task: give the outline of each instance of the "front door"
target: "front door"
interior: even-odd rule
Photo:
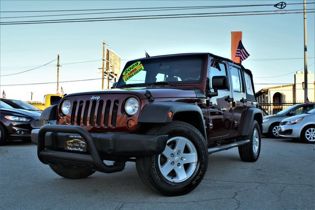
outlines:
[[[231,111],[233,99],[230,85],[228,85],[226,89],[221,90],[217,90],[218,96],[213,97],[209,98],[209,102],[204,114],[206,117],[206,121],[208,121],[208,128],[207,132],[208,138],[208,144],[209,146],[213,144],[218,143],[218,141],[226,139],[230,137],[231,133],[231,127],[233,120]],[[224,76],[228,78],[228,67],[227,63],[218,59],[212,59],[209,66],[208,71],[209,87],[210,91],[214,91],[212,87],[212,78],[215,76]]]

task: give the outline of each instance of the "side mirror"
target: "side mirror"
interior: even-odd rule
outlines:
[[[226,76],[214,76],[212,79],[212,87],[215,91],[219,90],[228,89],[227,79]]]

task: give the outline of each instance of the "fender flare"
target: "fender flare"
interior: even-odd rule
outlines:
[[[154,123],[161,124],[173,122],[174,117],[176,121],[176,116],[178,116],[181,114],[193,114],[198,119],[195,119],[197,123],[198,124],[193,124],[201,133],[205,138],[206,140],[207,138],[205,124],[203,116],[202,111],[198,105],[185,103],[181,102],[155,102],[145,105],[140,114],[138,122],[141,123]],[[171,119],[168,115],[169,111],[173,113],[173,117]],[[186,121],[191,124],[193,123],[191,123],[192,122]]]
[[[247,136],[250,134],[251,130],[252,127],[247,125],[254,123],[253,122],[254,120],[258,121],[261,130],[262,132],[262,125],[263,115],[261,110],[257,108],[252,108],[248,108],[248,109],[242,113],[240,122],[241,122],[238,130],[241,135],[243,136]]]
[[[57,109],[58,105],[53,105],[49,107],[45,109],[44,109],[40,117],[40,121],[44,122],[52,120],[56,120],[57,118]]]

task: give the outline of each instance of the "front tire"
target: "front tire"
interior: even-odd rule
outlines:
[[[260,127],[257,121],[254,121],[251,132],[249,136],[250,141],[249,143],[238,147],[240,157],[242,161],[247,162],[254,162],[258,160],[260,154],[261,146],[261,134]]]
[[[137,158],[136,167],[141,180],[147,185],[153,189],[165,195],[174,196],[186,194],[196,188],[201,181],[207,169],[208,163],[208,157],[205,140],[201,133],[193,126],[184,122],[175,121],[158,129],[154,129],[150,134],[169,135],[168,141],[164,151],[160,154],[141,158]]]
[[[280,127],[279,123],[275,123],[271,125],[269,129],[269,137],[274,138],[279,138]]]
[[[86,166],[67,166],[59,164],[49,164],[50,168],[58,175],[68,179],[81,179],[86,178],[96,172],[95,171],[95,170],[90,167]]]
[[[315,125],[310,125],[312,126],[307,126],[306,129],[305,127],[301,133],[301,138],[304,142],[311,143],[315,143]]]

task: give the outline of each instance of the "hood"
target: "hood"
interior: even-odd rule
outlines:
[[[35,111],[31,111],[20,109],[11,109],[1,108],[0,111],[1,113],[10,115],[21,116],[25,116],[36,120],[40,118],[41,112]]]
[[[279,115],[268,115],[266,116],[265,116],[262,118],[266,120],[267,119],[279,118],[283,118],[285,116]]]
[[[283,120],[281,121],[292,121],[302,117],[308,116],[310,114],[298,114],[300,115],[296,115],[291,117],[286,118]]]
[[[145,95],[148,91],[150,92],[154,100],[156,98],[195,98],[203,95],[201,91],[197,89],[196,90],[186,89],[188,90],[183,89],[165,88],[142,88],[136,87],[138,88],[118,89],[114,89],[106,91],[100,91],[86,92],[70,94],[65,97],[67,97],[72,96],[89,95],[93,95],[114,94],[131,94],[136,95],[140,98],[146,98]]]

